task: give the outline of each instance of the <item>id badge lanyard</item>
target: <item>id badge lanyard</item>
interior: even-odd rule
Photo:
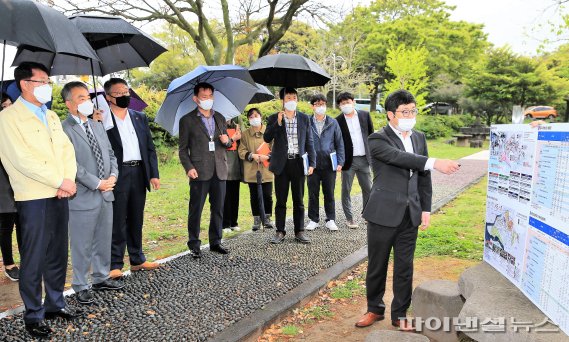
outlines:
[[[208,123],[208,132],[210,133],[209,150],[210,152],[214,152],[215,150],[215,143],[213,139],[214,139],[215,127],[215,122],[214,113],[212,113],[211,118],[211,123],[212,124]]]

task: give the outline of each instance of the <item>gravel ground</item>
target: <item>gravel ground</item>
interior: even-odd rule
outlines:
[[[206,341],[218,332],[286,293],[323,269],[328,268],[366,244],[366,230],[362,221],[358,229],[346,229],[340,201],[337,201],[337,222],[340,230],[332,233],[322,226],[308,234],[313,244],[305,245],[294,242],[291,220],[286,223],[289,228],[284,244],[272,245],[268,243],[275,230],[269,230],[242,234],[223,243],[231,250],[231,254],[223,256],[205,251],[202,259],[195,260],[189,255],[182,256],[166,263],[161,269],[151,272],[138,272],[126,278],[127,285],[123,290],[111,292],[96,292],[96,305],[82,306],[88,314],[85,318],[70,322],[59,319],[48,322],[54,330],[52,338],[59,341],[121,341]],[[433,176],[434,204],[456,194],[473,181],[486,174],[487,162],[464,159],[460,172],[451,176],[445,176],[435,172]],[[0,341],[30,341],[30,336],[25,332],[21,314],[0,320]],[[361,196],[353,196],[354,212],[361,211]],[[72,294],[67,300],[70,305],[79,307]]]

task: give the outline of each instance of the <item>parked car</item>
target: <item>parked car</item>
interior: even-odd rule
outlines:
[[[371,106],[371,100],[369,99],[363,99],[358,98],[354,99],[355,109],[360,110],[368,111],[369,113]],[[383,110],[382,106],[378,103],[376,105],[376,110],[379,112],[383,112]]]
[[[453,108],[451,104],[444,102],[432,102],[423,107],[423,110],[430,114],[444,114],[448,115],[452,114],[452,108]]]
[[[528,107],[524,113],[525,118],[538,119],[543,119],[547,118],[552,119],[557,118],[558,114],[554,107],[548,106],[530,106],[532,107]]]

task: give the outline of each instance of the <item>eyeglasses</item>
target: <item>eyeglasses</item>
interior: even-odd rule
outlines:
[[[24,80],[27,81],[36,83],[40,83],[42,85],[48,85],[52,86],[54,83],[50,80],[38,80],[26,79],[28,80]]]
[[[407,110],[399,111],[397,110],[395,111],[401,113],[403,117],[413,117],[417,115],[418,114],[418,110],[419,109],[415,108],[411,110]]]

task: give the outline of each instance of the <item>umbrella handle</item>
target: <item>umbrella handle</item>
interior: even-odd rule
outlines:
[[[3,89],[4,77],[4,66],[5,60],[6,44],[6,40],[3,40],[3,44],[2,59],[1,73],[0,86],[0,93],[4,91]]]

